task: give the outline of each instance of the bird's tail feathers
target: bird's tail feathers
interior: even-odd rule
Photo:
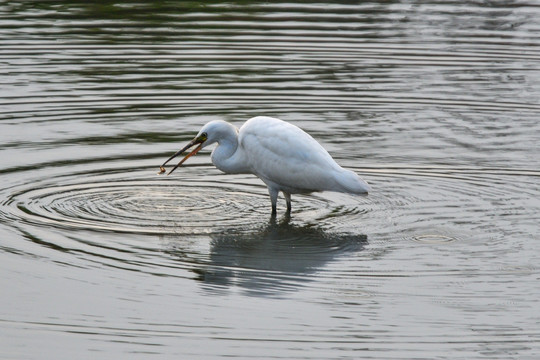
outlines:
[[[340,176],[338,181],[340,186],[342,187],[342,191],[347,193],[362,194],[366,194],[371,191],[371,188],[367,182],[360,178],[357,174],[352,171],[344,169]]]

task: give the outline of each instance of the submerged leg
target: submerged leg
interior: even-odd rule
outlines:
[[[278,191],[275,189],[268,187],[268,191],[270,196],[272,207],[272,214],[276,214],[277,210],[277,203]]]
[[[283,194],[285,198],[287,206],[287,213],[290,214],[291,210],[291,194],[286,192],[283,192]]]

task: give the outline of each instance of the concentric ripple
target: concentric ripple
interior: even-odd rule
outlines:
[[[224,229],[251,230],[267,222],[270,217],[270,202],[265,185],[252,175],[223,175],[211,165],[192,166],[169,177],[155,175],[155,167],[145,168],[126,166],[120,171],[109,171],[103,163],[104,170],[97,170],[93,167],[75,171],[68,167],[57,167],[57,176],[44,178],[34,177],[29,181],[12,187],[3,204],[3,216],[14,221],[29,224],[74,229],[149,234],[202,234],[221,233]],[[361,216],[366,210],[364,201],[345,205],[333,202],[333,197],[314,195],[294,196],[294,213],[301,213],[306,222],[319,222],[324,229],[324,220],[340,215]],[[280,199],[279,212],[285,213],[284,201]]]
[[[152,234],[203,234],[222,233],[223,229],[250,232],[268,222],[270,216],[268,195],[264,184],[251,175],[223,175],[210,164],[191,166],[169,178],[155,175],[155,168],[129,166],[115,172],[90,169],[74,172],[67,167],[52,178],[36,179],[12,188],[4,203],[4,217],[24,223],[73,229]],[[440,228],[441,222],[467,224],[468,230],[485,231],[486,218],[479,214],[487,202],[501,202],[498,211],[506,215],[499,222],[516,221],[520,204],[513,201],[515,190],[512,179],[519,175],[519,183],[532,182],[538,174],[530,171],[516,172],[497,169],[423,168],[395,168],[355,169],[373,184],[374,191],[366,197],[332,193],[320,193],[293,196],[293,220],[328,231],[343,233],[378,233],[388,237],[407,238],[420,243],[446,243],[455,241],[460,237]],[[506,187],[497,185],[503,178],[508,178]],[[284,214],[284,205],[280,199],[278,211]]]
[[[106,174],[94,175],[90,181],[84,173],[62,175],[53,182],[49,178],[46,184],[26,184],[8,199],[12,217],[21,221],[34,224],[76,229],[155,234],[210,233],[214,225],[227,224],[232,225],[240,219],[244,222],[254,221],[267,212],[267,199],[263,192],[249,192],[249,188],[233,183],[222,184],[214,182],[183,182],[181,177],[176,179],[163,179],[155,176],[149,171],[126,169],[125,174],[112,176]]]
[[[424,234],[420,235],[414,236],[413,240],[414,240],[421,243],[434,244],[438,244],[456,241],[457,239],[453,237],[439,234]]]

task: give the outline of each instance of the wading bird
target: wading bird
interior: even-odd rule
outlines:
[[[160,174],[165,172],[164,166],[171,160],[192,147],[198,145],[178,163],[168,174],[170,174],[192,156],[196,154],[202,149],[214,143],[219,143],[211,155],[212,163],[220,170],[226,173],[248,173],[256,175],[267,185],[272,205],[272,214],[276,213],[278,193],[283,192],[287,206],[287,213],[291,212],[291,194],[321,191],[331,191],[358,194],[367,194],[371,187],[355,173],[338,165],[324,148],[308,134],[296,126],[275,118],[263,116],[258,116],[250,119],[239,129],[227,122],[219,120],[212,121],[203,126],[195,138],[183,148],[171,156],[160,168]]]

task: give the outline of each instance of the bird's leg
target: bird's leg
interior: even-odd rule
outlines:
[[[283,217],[280,222],[280,225],[288,225],[290,221],[291,217],[290,214],[291,216],[290,212],[287,212]]]
[[[269,187],[268,189],[271,201],[272,207],[272,214],[276,214],[277,212],[277,205],[278,191],[275,189]]]
[[[287,213],[290,214],[291,210],[291,194],[286,192],[283,192],[283,194],[285,198],[287,206]]]

